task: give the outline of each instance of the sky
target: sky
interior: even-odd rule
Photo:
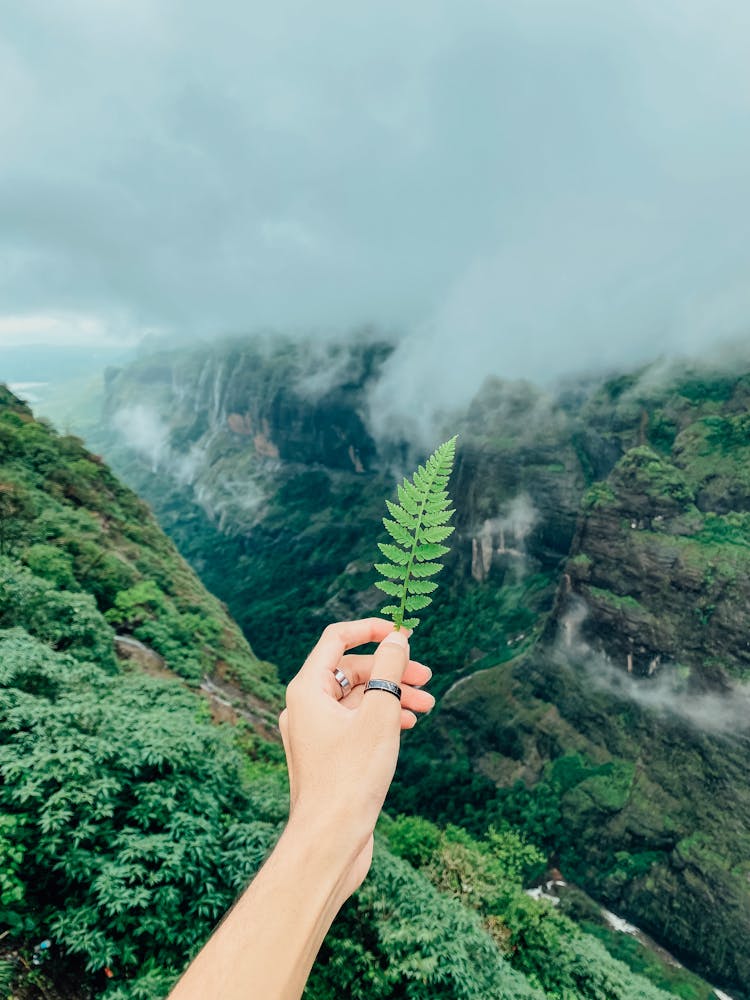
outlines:
[[[382,387],[383,397],[432,392],[441,398],[466,397],[484,372],[543,380],[569,371],[626,364],[659,355],[703,350],[750,333],[750,5],[744,0],[515,0],[341,0],[199,3],[194,0],[23,0],[0,0],[0,347],[18,344],[122,346],[153,333],[188,339],[264,328],[329,332],[369,323],[402,338]]]

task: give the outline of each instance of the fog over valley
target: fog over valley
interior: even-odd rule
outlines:
[[[742,223],[750,198],[750,70],[745,55],[750,9],[740,1],[630,3],[615,9],[580,0],[562,7],[550,0],[525,5],[431,2],[303,5],[289,0],[264,8],[225,1],[216,5],[78,0],[58,10],[34,0],[6,9],[0,38],[0,220],[0,373],[18,382],[45,378],[16,372],[6,349],[31,344],[107,348],[135,347],[144,337],[172,342],[266,329],[331,336],[369,323],[400,341],[382,383],[382,400],[446,406],[466,404],[487,372],[544,381],[570,371],[602,370],[746,338],[750,313],[750,249]]]

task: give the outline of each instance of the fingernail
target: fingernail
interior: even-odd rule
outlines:
[[[390,633],[382,640],[381,645],[388,643],[396,644],[403,648],[408,648],[408,638],[405,634],[405,630],[398,631],[394,631]]]

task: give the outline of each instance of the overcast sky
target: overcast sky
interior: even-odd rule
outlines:
[[[0,0],[0,344],[129,342],[152,330],[202,336],[265,326],[327,329],[368,322],[407,333],[393,372],[417,371],[457,393],[485,366],[504,375],[533,377],[702,346],[750,331],[750,4],[745,0],[347,0],[249,2],[173,0]],[[420,387],[395,381],[395,392]]]

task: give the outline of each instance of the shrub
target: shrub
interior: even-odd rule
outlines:
[[[112,675],[93,665],[53,651],[18,628],[0,633],[0,808],[6,818],[0,833],[5,839],[7,860],[1,876],[10,888],[8,907],[15,921],[52,937],[63,953],[82,958],[91,973],[108,965],[119,980],[135,977],[142,968],[160,990],[126,995],[162,997],[164,978],[175,975],[258,868],[276,838],[286,805],[283,783],[261,783],[257,793],[246,790],[241,779],[243,760],[226,733],[208,722],[195,698],[178,684],[134,674]]]
[[[34,575],[30,570],[7,558],[0,558],[0,628],[8,628],[17,625],[23,626],[28,632],[59,650],[66,650],[79,659],[88,659],[114,669],[113,637],[111,629],[97,609],[94,599],[87,594],[58,590],[54,584]]]

